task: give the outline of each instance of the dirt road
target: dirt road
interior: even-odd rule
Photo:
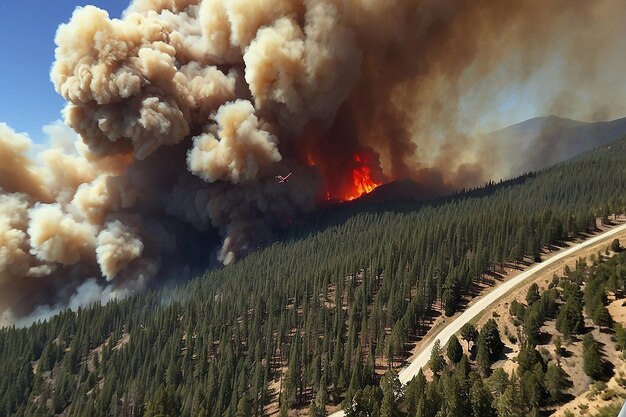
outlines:
[[[574,256],[581,250],[608,238],[622,231],[626,230],[626,224],[622,224],[596,236],[562,251],[556,254],[544,262],[539,263],[496,287],[483,297],[473,301],[463,313],[447,325],[440,329],[439,333],[426,345],[421,349],[408,366],[400,371],[399,376],[400,381],[405,384],[413,378],[418,373],[421,368],[426,366],[430,358],[431,350],[438,339],[443,347],[451,336],[459,332],[463,325],[469,322],[487,308],[516,287],[543,269],[567,257]],[[342,417],[346,415],[342,410],[329,415],[329,417]]]

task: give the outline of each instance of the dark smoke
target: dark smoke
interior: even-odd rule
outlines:
[[[66,124],[81,136],[78,142],[57,139],[49,149],[32,158],[28,156],[29,140],[0,125],[0,310],[6,321],[29,315],[35,318],[61,306],[122,297],[184,267],[190,237],[199,255],[229,263],[272,237],[272,231],[327,198],[348,199],[371,185],[408,176],[417,181],[433,196],[500,176],[493,161],[504,156],[492,145],[471,141],[466,129],[487,111],[496,92],[531,81],[547,92],[540,109],[601,113],[624,110],[623,97],[597,80],[623,73],[621,48],[626,10],[620,1],[527,0],[515,2],[483,0],[135,0],[119,21],[94,7],[77,8],[69,23],[58,28],[56,58],[50,75],[57,90],[68,102],[64,112]],[[279,185],[274,176],[294,172],[289,182]],[[222,241],[216,254],[211,240]],[[577,92],[583,81],[593,87]],[[575,100],[585,105],[566,109]],[[365,187],[355,184],[366,175]]]

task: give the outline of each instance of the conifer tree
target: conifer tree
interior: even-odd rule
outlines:
[[[494,319],[489,319],[481,329],[480,336],[488,352],[489,359],[492,363],[500,355],[503,349],[504,345],[501,339],[497,324]]]
[[[432,349],[430,358],[429,363],[430,369],[435,375],[439,375],[444,368],[445,364],[445,361],[441,353],[441,347],[440,340],[436,339]]]
[[[583,368],[585,373],[593,379],[598,379],[602,376],[603,370],[602,358],[601,357],[598,345],[592,334],[587,334],[583,339]]]
[[[146,408],[145,417],[178,417],[180,414],[180,406],[174,394],[168,389],[161,388],[152,402],[148,403]]]
[[[478,340],[476,359],[477,368],[482,376],[487,376],[489,373],[491,362],[488,348],[483,335],[481,334]]]
[[[411,416],[416,414],[418,405],[421,401],[423,402],[424,397],[427,385],[427,382],[421,367],[417,375],[411,380],[407,386],[406,393],[408,413]]]
[[[463,350],[457,338],[454,334],[448,341],[447,351],[447,355],[451,362],[455,364],[459,363],[459,362],[463,356]]]
[[[550,363],[545,376],[545,384],[546,390],[551,400],[555,402],[561,401],[564,395],[564,391],[572,386],[567,374],[559,364],[554,364]]]
[[[606,306],[600,302],[598,303],[593,312],[592,318],[595,324],[602,327],[610,328],[613,324],[613,320]]]
[[[470,342],[474,342],[474,344],[477,340],[478,335],[478,331],[476,329],[473,324],[468,322],[468,323],[464,324],[461,329],[461,337],[466,341],[467,345],[468,353],[470,349]]]
[[[622,250],[622,249],[619,239],[614,239],[611,244],[611,250],[616,253],[621,252]]]
[[[508,386],[498,400],[496,406],[498,417],[525,417],[527,408],[524,402],[524,398],[520,382],[517,376],[513,375]]]
[[[552,169],[430,202],[390,202],[383,206],[344,205],[312,214],[310,218],[276,234],[278,241],[227,267],[210,269],[202,276],[171,289],[153,290],[122,300],[61,313],[29,328],[0,328],[0,414],[21,416],[58,414],[82,416],[141,415],[171,401],[157,396],[164,388],[173,399],[176,414],[218,417],[234,417],[245,394],[255,416],[274,400],[272,387],[282,378],[281,412],[286,415],[292,405],[307,406],[319,396],[328,404],[327,386],[334,402],[349,394],[372,399],[368,413],[379,413],[382,400],[375,368],[386,360],[394,365],[405,352],[408,332],[422,336],[430,325],[433,306],[443,300],[444,308],[453,306],[455,297],[468,294],[475,284],[512,254],[515,261],[537,256],[561,239],[594,230],[595,214],[606,215],[608,207],[622,215],[626,206],[626,139],[612,144],[611,152],[593,152]],[[531,340],[543,319],[557,317],[558,327],[565,337],[585,331],[583,311],[599,325],[610,326],[606,310],[606,292],[624,293],[626,289],[626,253],[617,253],[610,260],[597,257],[591,272],[581,260],[562,282],[557,279],[538,301],[534,289],[528,300],[534,307],[518,307],[515,314],[528,330]],[[422,409],[429,417],[442,410],[459,410],[458,404],[444,401],[442,391],[458,389],[460,402],[471,409],[468,361],[465,357],[445,376],[423,388],[424,397],[406,400],[416,414]],[[527,406],[536,401],[544,366],[534,348],[518,355]],[[478,360],[486,374],[499,353],[497,345],[483,328],[481,342],[470,324],[461,333],[471,356],[483,344]],[[496,369],[486,383],[496,402],[505,392],[503,375]],[[626,332],[616,329],[616,341],[623,350],[626,345]],[[525,323],[524,316],[534,308],[541,314]],[[563,303],[555,302],[561,287]]]
[[[527,292],[526,297],[526,301],[528,306],[531,306],[532,304],[540,299],[539,288],[537,284],[538,283],[532,283]]]
[[[492,406],[493,398],[490,392],[484,385],[480,376],[475,373],[470,373],[470,392],[469,394],[472,412],[474,416],[487,417],[496,417],[496,411]]]
[[[235,412],[235,417],[251,417],[252,415],[252,409],[249,401],[246,395],[243,395],[240,399],[238,403],[236,413]]]

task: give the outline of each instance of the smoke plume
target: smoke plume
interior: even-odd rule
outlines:
[[[626,111],[623,96],[601,80],[621,80],[623,55],[618,41],[625,35],[626,10],[619,0],[586,1],[414,0],[134,0],[120,19],[111,19],[105,11],[92,6],[77,8],[68,23],[59,26],[51,78],[58,93],[68,101],[63,116],[74,134],[57,125],[49,128],[51,147],[35,155],[28,138],[0,124],[0,309],[5,321],[30,315],[33,319],[64,305],[78,305],[123,296],[183,271],[195,260],[215,258],[226,265],[271,238],[273,231],[326,199],[340,201],[352,199],[388,180],[411,176],[431,196],[503,175],[493,168],[502,151],[492,144],[476,143],[468,134],[503,89],[512,96],[531,81],[540,99],[537,111],[569,111],[571,116],[609,115]],[[293,173],[283,184],[274,177]]]

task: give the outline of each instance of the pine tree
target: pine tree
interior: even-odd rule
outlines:
[[[540,299],[539,288],[537,284],[538,283],[532,283],[527,292],[526,297],[526,301],[528,306],[530,306],[534,303]]]
[[[517,267],[518,262],[522,260],[523,254],[521,246],[519,244],[515,244],[511,249],[509,253],[509,259],[513,261]]]
[[[424,398],[423,397],[419,399],[414,416],[417,417],[429,417],[428,413],[426,409],[426,402]]]
[[[524,403],[524,398],[519,379],[514,375],[513,375],[508,386],[498,400],[496,406],[498,417],[525,417],[526,415],[525,411],[526,407]]]
[[[383,397],[382,403],[380,409],[380,413],[381,417],[396,417],[399,411],[397,403],[395,402],[393,392],[384,392]]]
[[[468,322],[462,326],[460,333],[461,333],[461,337],[466,341],[467,345],[468,353],[470,350],[470,342],[477,342],[478,332],[474,326],[474,325]]]
[[[383,393],[390,393],[395,403],[400,403],[404,397],[404,393],[403,389],[402,384],[399,379],[399,376],[396,370],[392,369],[388,369],[383,377],[381,381],[381,386]]]
[[[463,356],[463,350],[457,338],[454,334],[450,339],[448,343],[447,350],[447,355],[451,362],[455,364],[459,363],[459,362]]]
[[[315,406],[318,410],[318,413],[320,412],[319,410],[324,410],[325,414],[325,406],[329,401],[325,379],[325,377],[322,377],[314,402]]]
[[[526,401],[527,406],[534,408],[538,407],[543,394],[543,388],[542,386],[544,378],[544,374],[541,365],[537,364],[535,368],[531,371],[527,371],[521,374],[520,380],[524,397]]]
[[[445,366],[445,361],[441,353],[441,347],[440,340],[436,339],[432,349],[429,364],[431,370],[435,375],[439,375]]]
[[[345,408],[346,417],[380,416],[381,410],[381,403],[383,399],[383,394],[380,388],[371,386],[367,386],[362,390],[358,390],[350,403]]]
[[[564,395],[564,391],[572,386],[567,374],[559,364],[554,364],[550,363],[545,376],[545,384],[546,390],[552,401],[557,402],[561,401]]]
[[[557,335],[554,339],[553,344],[554,344],[555,354],[557,357],[561,357],[563,354],[564,349],[563,347],[563,343],[561,337]]]
[[[174,394],[169,390],[161,388],[152,402],[148,403],[146,410],[145,417],[177,417],[181,414],[179,410],[180,406]]]
[[[619,239],[614,239],[611,244],[611,250],[616,253],[621,252],[622,250],[622,249]]]
[[[599,379],[603,373],[603,365],[598,345],[592,334],[587,334],[583,339],[583,371],[589,376],[594,379]]]
[[[482,328],[480,332],[479,338],[481,338],[487,349],[490,361],[492,362],[496,360],[502,352],[504,345],[501,339],[497,324],[494,319],[489,319]]]
[[[444,309],[445,315],[449,317],[455,314],[456,310],[457,311],[460,298],[460,290],[459,285],[455,276],[453,275],[449,275],[446,280],[446,283],[443,295]]]
[[[479,337],[477,350],[476,361],[477,367],[481,375],[485,376],[489,374],[491,363],[489,352],[487,345],[482,334]]]
[[[622,356],[626,355],[626,330],[621,324],[617,323],[615,327],[615,335],[616,339],[617,349],[622,352]]]
[[[456,370],[460,373],[459,374],[463,375],[464,379],[467,379],[470,373],[471,369],[471,367],[469,359],[467,355],[463,354],[461,357],[461,359],[456,366]]]
[[[427,382],[421,367],[417,375],[411,380],[407,386],[406,392],[408,412],[410,416],[415,415],[418,405],[421,400],[423,404],[424,395],[426,390]]]
[[[490,390],[493,394],[497,401],[503,394],[506,389],[509,385],[509,375],[501,368],[496,368],[493,373],[486,381],[488,386]]]
[[[310,406],[308,412],[309,417],[325,417],[328,415],[324,406],[322,406],[318,405],[316,401],[312,401]]]
[[[474,416],[485,417],[496,417],[496,411],[492,406],[493,398],[490,392],[484,385],[480,376],[474,373],[470,373],[470,393],[469,393],[471,408]]]
[[[529,343],[535,346],[538,342],[541,326],[543,325],[544,319],[541,309],[541,305],[538,303],[536,303],[526,310],[524,317],[524,330],[528,343]]]
[[[237,408],[235,415],[235,417],[251,417],[252,415],[252,409],[249,401],[246,395],[244,394],[240,399],[238,403]]]
[[[613,320],[607,308],[600,301],[596,307],[593,312],[593,319],[594,323],[600,326],[608,328],[612,327],[613,323]]]

